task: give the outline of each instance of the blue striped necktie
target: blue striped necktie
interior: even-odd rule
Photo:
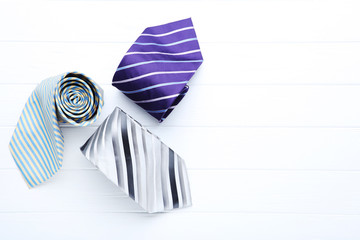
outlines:
[[[203,60],[196,34],[191,19],[186,19],[158,26],[146,28],[144,31],[128,51],[120,63],[114,75],[112,84],[159,121],[160,123],[172,112],[174,108],[182,99],[187,92],[189,88],[187,84],[196,71],[201,66]]]
[[[39,84],[32,93],[25,105],[9,144],[10,151],[14,159],[16,164],[29,187],[31,188],[45,181],[54,175],[62,165],[63,161],[64,138],[58,123],[69,123],[78,126],[85,126],[90,124],[96,120],[100,114],[103,103],[102,91],[96,83],[84,75],[76,72],[70,72],[46,79]]]

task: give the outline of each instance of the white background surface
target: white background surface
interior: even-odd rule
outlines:
[[[244,0],[240,1],[54,1],[0,1],[0,100],[1,104],[0,129],[0,239],[234,239],[255,240],[339,239],[343,240],[360,238],[360,51],[360,1],[330,1]],[[145,213],[131,200],[125,196],[84,158],[78,149],[112,110],[115,105],[120,107],[153,131],[186,160],[192,189],[193,207],[169,213],[149,215]],[[92,126],[83,128],[63,127],[66,145],[63,169],[48,182],[32,190],[27,189],[8,151],[8,143],[24,104],[37,83],[50,76],[73,70],[86,73],[105,89],[105,106],[100,120]],[[123,55],[145,27],[182,19],[192,17],[204,58],[204,63],[191,81],[189,93],[164,123],[159,124],[144,111],[111,86],[112,76]]]

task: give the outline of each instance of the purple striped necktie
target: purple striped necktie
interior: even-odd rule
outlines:
[[[159,121],[160,123],[168,116],[189,90],[188,82],[202,63],[203,60],[200,48],[192,22],[190,18],[158,26],[146,28],[140,36],[127,52],[120,63],[114,75],[112,84]]]

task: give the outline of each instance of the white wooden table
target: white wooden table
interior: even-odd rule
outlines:
[[[360,13],[360,1],[331,1],[244,0],[240,1],[63,1],[4,1],[0,1],[0,100],[1,104],[0,129],[0,239],[251,239],[295,240],[328,239],[351,240],[360,238]],[[192,189],[193,207],[165,214],[146,214],[100,173],[80,153],[79,148],[116,105],[120,107],[159,136],[186,160]],[[16,168],[8,150],[8,143],[24,104],[37,83],[50,76],[73,70],[86,73],[105,89],[105,104],[101,119],[92,126],[83,128],[63,127],[66,145],[63,169],[48,182],[32,190],[27,188]],[[145,27],[182,19],[192,17],[204,57],[204,63],[191,81],[189,93],[164,123],[159,124],[144,111],[111,86],[113,73],[122,57]]]

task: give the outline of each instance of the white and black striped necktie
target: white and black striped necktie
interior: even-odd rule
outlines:
[[[116,108],[104,121],[94,133],[81,148],[82,153],[109,179],[118,186],[148,212],[156,212],[167,211],[176,208],[183,208],[191,205],[191,196],[188,177],[184,161],[181,157],[168,147],[156,136],[143,127],[135,120],[119,108]]]

